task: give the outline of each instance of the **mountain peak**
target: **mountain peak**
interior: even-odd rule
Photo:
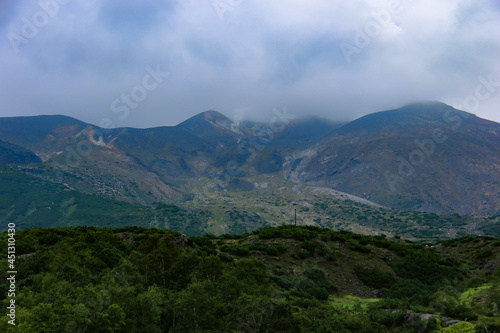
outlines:
[[[231,121],[229,118],[222,114],[216,111],[212,110],[208,110],[197,115],[199,116],[203,116],[205,119],[206,120],[215,121],[213,120],[218,120]]]
[[[232,135],[239,132],[234,129],[234,122],[230,119],[224,115],[216,111],[210,110],[198,114],[177,125],[177,127],[187,130],[197,135],[221,136],[226,136],[229,131]]]
[[[430,108],[443,107],[450,108],[451,106],[439,101],[432,101],[428,100],[430,101],[423,101],[413,102],[401,107],[401,109],[406,108],[411,108],[415,107],[422,108]]]
[[[216,111],[212,110],[209,110],[198,114],[186,120],[177,126],[184,127],[191,127],[194,125],[200,125],[205,123],[209,123],[217,126],[228,127],[230,128],[233,123],[233,121],[224,115]]]

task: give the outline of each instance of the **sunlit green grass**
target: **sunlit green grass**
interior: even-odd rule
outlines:
[[[350,310],[359,310],[366,311],[369,305],[377,302],[381,299],[373,298],[362,298],[349,295],[344,296],[332,298],[330,302],[333,306],[336,306],[349,309]]]
[[[475,288],[470,288],[465,291],[461,294],[459,299],[461,302],[465,302],[470,304],[473,300],[474,297],[483,291],[488,289],[492,287],[492,283],[487,283]]]

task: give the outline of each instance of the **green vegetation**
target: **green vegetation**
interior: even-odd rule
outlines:
[[[107,196],[95,194],[87,194],[72,190],[63,185],[47,181],[40,178],[26,175],[15,168],[0,164],[0,182],[1,186],[0,199],[0,217],[3,221],[0,230],[6,230],[7,223],[14,222],[18,230],[29,227],[34,228],[72,226],[87,226],[110,227],[132,226],[168,228],[193,235],[200,235],[205,232],[201,222],[210,217],[209,211],[199,210],[187,210],[175,205],[160,204],[155,206],[146,206],[123,201],[115,200]]]
[[[314,225],[319,227],[365,234],[380,234],[399,235],[404,238],[416,240],[436,240],[448,238],[452,235],[461,236],[476,234],[500,236],[500,217],[480,218],[453,215],[447,216],[376,207],[319,192],[312,188],[304,187],[299,194],[294,192],[291,183],[272,175],[250,177],[243,181],[257,185],[253,191],[218,191],[219,182],[213,179],[197,178],[183,185],[186,196],[169,199],[169,204],[144,200],[138,197],[131,198],[132,192],[144,193],[137,189],[118,188],[112,177],[107,178],[92,171],[77,175],[54,169],[47,165],[20,168],[0,164],[0,182],[2,186],[0,193],[0,217],[3,221],[16,223],[19,229],[30,227],[57,227],[85,225],[103,227],[119,227],[129,225],[175,230],[191,236],[207,234],[244,234],[267,226],[293,223],[293,213],[296,208],[298,225]],[[371,251],[363,242],[350,244],[353,250],[363,253]],[[381,247],[391,245],[381,236],[374,241]],[[487,259],[492,253],[486,249],[477,255]],[[130,186],[145,186],[137,180],[131,181]],[[90,180],[102,185],[98,190],[91,186]],[[306,233],[291,237],[309,237]],[[83,173],[85,169],[83,165],[79,170]],[[268,235],[263,237],[273,237],[272,232]],[[0,230],[6,229],[3,223]]]
[[[361,310],[365,311],[369,309],[369,305],[373,305],[373,303],[379,302],[379,299],[373,298],[362,298],[349,295],[345,295],[347,296],[333,298],[330,305],[337,306],[343,308],[347,308],[350,310]]]
[[[499,246],[494,238],[468,238],[427,245],[379,236],[367,236],[315,227],[280,226],[238,235],[207,235],[190,237],[168,230],[134,227],[110,228],[78,227],[43,229],[28,228],[16,233],[17,268],[16,327],[10,325],[5,315],[0,320],[0,332],[242,332],[250,331],[289,332],[456,332],[494,332],[500,330],[498,306],[500,298]],[[3,308],[7,307],[7,232],[0,235],[1,267],[0,301]],[[478,258],[476,251],[491,249],[490,259]],[[462,321],[448,327],[443,326],[450,320]],[[358,251],[356,244],[371,251]]]
[[[395,279],[393,275],[389,272],[383,272],[376,268],[370,269],[364,268],[360,266],[356,266],[355,269],[356,276],[366,285],[378,289],[385,288],[389,288],[395,283]]]

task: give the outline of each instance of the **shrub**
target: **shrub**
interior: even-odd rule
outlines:
[[[284,225],[285,226],[264,228],[257,231],[257,233],[261,239],[280,238],[290,238],[295,239],[300,241],[309,240],[317,236],[319,231],[321,231],[321,228],[308,226],[306,227],[299,227]]]
[[[406,256],[407,254],[411,253],[411,250],[409,246],[402,243],[394,242],[390,245],[389,249],[391,250],[397,254],[402,256]]]
[[[381,271],[377,268],[370,269],[361,267],[362,266],[356,266],[355,269],[356,276],[366,285],[377,289],[388,288],[395,283],[395,277],[389,272],[385,272]]]
[[[493,255],[493,251],[491,249],[487,249],[478,253],[476,256],[477,259],[485,259],[491,257]]]
[[[300,249],[293,253],[292,256],[293,258],[298,260],[299,259],[305,259],[312,255],[311,254],[308,250],[304,249]]]
[[[483,329],[485,333],[486,332],[497,332],[497,330],[500,330],[500,318],[496,317],[480,317],[478,321],[478,327]]]
[[[372,250],[368,247],[358,244],[353,241],[349,241],[348,244],[348,248],[351,250],[363,253],[370,253],[371,251]]]
[[[269,247],[267,243],[263,242],[254,242],[247,245],[247,246],[250,251],[256,251],[267,252],[268,247]]]
[[[327,300],[329,295],[328,289],[329,283],[325,281],[321,281],[315,283],[315,282],[308,279],[300,279],[297,289],[304,292],[310,296],[320,300]]]
[[[267,248],[267,253],[270,255],[277,255],[285,253],[287,251],[287,247],[282,243],[281,242],[277,242],[272,244]]]
[[[416,279],[428,285],[440,285],[444,279],[451,281],[459,276],[458,272],[455,268],[438,264],[440,258],[433,254],[422,250],[420,250],[414,254],[405,257],[404,261],[393,265],[393,269],[399,277],[410,279]]]
[[[229,254],[228,253],[220,252],[218,255],[221,260],[225,262],[229,262],[232,263],[234,262],[234,258]]]
[[[378,309],[375,311],[370,312],[370,320],[377,323],[381,324],[389,328],[399,326],[401,326],[404,322],[406,311],[402,310],[394,311],[388,311],[385,309]]]
[[[248,247],[249,246],[241,245],[237,245],[227,244],[220,247],[220,251],[225,252],[227,252],[231,254],[241,256],[245,256],[249,255],[250,251]]]
[[[304,274],[310,279],[314,281],[321,281],[325,280],[325,272],[319,269],[308,267],[307,269],[306,267]]]
[[[428,286],[417,280],[413,279],[398,279],[394,284],[388,288],[381,288],[381,296],[388,298],[409,299],[413,303],[424,305],[428,305],[432,298],[432,290]]]
[[[305,249],[316,256],[323,256],[327,255],[330,251],[324,244],[314,241],[304,241],[302,244],[302,248]]]
[[[455,324],[448,327],[442,329],[437,332],[441,333],[472,333],[476,332],[475,327],[473,324],[466,322],[460,322]]]
[[[381,238],[375,238],[372,242],[375,246],[385,248],[389,248],[391,246],[391,242],[384,238],[380,239]]]

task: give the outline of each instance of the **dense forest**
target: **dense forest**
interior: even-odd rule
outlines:
[[[413,242],[396,237],[368,236],[314,227],[269,227],[239,235],[209,235],[189,237],[169,230],[134,227],[114,228],[78,227],[43,229],[26,229],[16,233],[16,303],[15,327],[7,322],[12,319],[4,315],[0,319],[0,332],[307,332],[500,332],[500,262],[499,258],[500,240],[486,237],[466,237],[429,244]],[[4,311],[9,304],[8,289],[7,232],[1,234],[1,300]]]

